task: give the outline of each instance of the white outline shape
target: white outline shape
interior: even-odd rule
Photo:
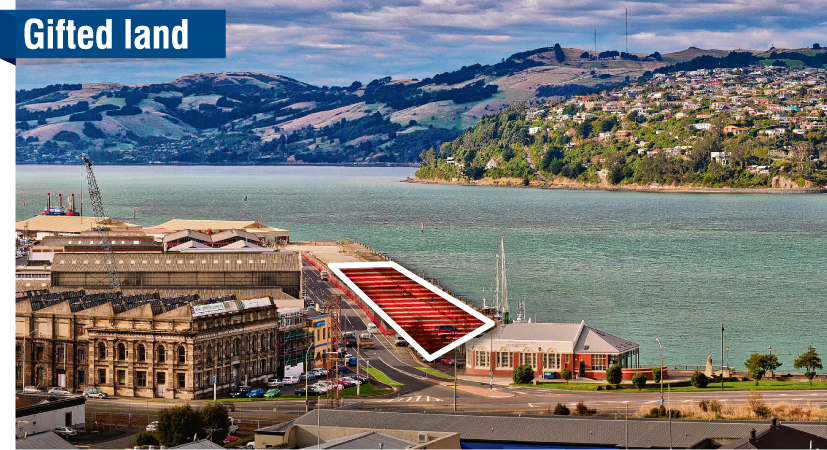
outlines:
[[[329,263],[328,268],[351,289],[387,323],[422,355],[426,360],[430,362],[465,343],[477,335],[494,327],[494,321],[455,298],[396,263],[392,262],[352,262],[350,263]],[[370,268],[392,268],[396,270],[427,289],[481,321],[483,325],[475,329],[464,336],[432,354],[426,351],[399,325],[369,297],[348,277],[340,269],[368,269]]]

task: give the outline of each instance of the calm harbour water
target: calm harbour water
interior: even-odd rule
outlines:
[[[708,354],[719,365],[721,350],[721,322],[725,323],[730,365],[740,367],[751,352],[767,352],[770,345],[783,364],[781,371],[793,370],[792,361],[812,343],[825,356],[827,350],[827,195],[695,194],[513,189],[410,184],[398,182],[414,174],[415,168],[298,167],[133,167],[95,166],[95,172],[110,216],[147,226],[159,224],[173,218],[251,220],[290,230],[292,240],[357,240],[438,282],[467,300],[481,305],[483,285],[490,294],[501,236],[505,236],[512,313],[522,300],[529,316],[545,322],[580,322],[641,344],[641,362],[654,365],[660,356],[655,337],[663,341],[665,364],[704,364]],[[17,166],[16,220],[32,216],[45,208],[46,192],[78,195],[84,180],[81,166]]]

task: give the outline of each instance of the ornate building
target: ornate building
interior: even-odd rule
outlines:
[[[53,386],[62,386],[73,392],[82,392],[85,387],[94,387],[110,395],[188,399],[213,396],[213,376],[218,391],[228,391],[235,383],[264,381],[275,373],[278,359],[279,317],[275,301],[269,296],[237,301],[234,295],[201,300],[196,294],[163,298],[156,292],[123,297],[120,291],[92,294],[80,290],[51,293],[31,290],[16,299],[16,386],[32,385],[47,389]]]

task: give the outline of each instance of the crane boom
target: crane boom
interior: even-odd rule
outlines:
[[[94,175],[91,162],[85,156],[81,156],[82,161],[86,164],[87,179],[90,199],[94,210],[95,220],[92,229],[98,232],[100,238],[104,261],[108,274],[110,286],[114,291],[120,288],[119,276],[116,268],[114,255],[112,251],[112,243],[109,235],[109,231],[104,222],[106,217],[102,197]]]

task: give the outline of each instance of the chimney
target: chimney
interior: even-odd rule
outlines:
[[[776,429],[774,428],[778,428],[777,423],[777,417],[773,416],[771,419],[771,428]]]
[[[750,431],[750,439],[752,440],[756,439],[756,431],[753,427]]]

